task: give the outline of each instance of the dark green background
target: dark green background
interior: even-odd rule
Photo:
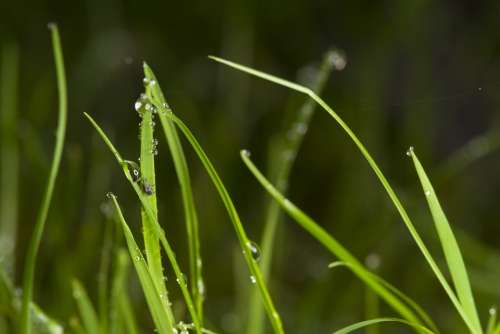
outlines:
[[[239,160],[239,149],[248,148],[258,166],[265,170],[270,139],[285,128],[286,122],[302,103],[304,98],[283,88],[241,74],[210,61],[206,55],[218,55],[299,82],[306,67],[316,66],[330,46],[344,51],[348,65],[343,71],[334,71],[323,93],[324,99],[345,119],[368,147],[400,195],[436,256],[443,259],[413,166],[404,153],[410,145],[414,146],[436,187],[437,192],[462,244],[471,272],[482,319],[486,320],[488,307],[500,300],[500,286],[490,274],[500,271],[495,253],[479,253],[477,242],[498,250],[499,240],[500,157],[494,151],[462,170],[447,169],[446,160],[469,141],[499,127],[500,94],[500,4],[496,1],[198,1],[8,1],[0,1],[0,44],[16,42],[20,49],[19,140],[21,152],[21,196],[17,283],[21,277],[21,265],[48,173],[56,123],[57,97],[48,22],[58,22],[63,44],[69,91],[68,133],[61,170],[37,264],[35,300],[53,316],[65,322],[76,311],[70,294],[70,276],[81,278],[94,300],[104,221],[99,208],[109,190],[119,195],[129,222],[139,236],[139,205],[112,157],[81,113],[88,112],[108,131],[125,157],[135,160],[138,155],[138,118],[132,106],[142,89],[141,61],[146,60],[156,73],[174,112],[186,121],[205,148],[234,199],[249,234],[258,242],[262,231],[264,210],[269,198]],[[290,198],[361,258],[375,252],[381,256],[380,273],[423,305],[443,329],[456,334],[465,329],[372,172],[348,138],[325,112],[317,111],[291,176]],[[278,240],[271,290],[289,333],[328,333],[340,326],[364,318],[364,286],[346,270],[326,268],[333,259],[321,246],[287,218]],[[233,229],[209,179],[191,150],[186,145],[200,218],[202,252],[207,290],[206,312],[214,327],[226,332],[243,332],[246,291],[238,286],[238,275],[248,275],[237,268],[241,259]],[[161,221],[187,271],[187,248],[178,186],[163,135],[157,134],[160,141],[157,163]],[[143,329],[151,326],[138,284],[131,281],[131,290]],[[382,307],[382,315],[393,314]]]

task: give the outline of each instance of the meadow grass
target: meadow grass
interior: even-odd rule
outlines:
[[[262,252],[256,243],[249,238],[228,190],[199,142],[186,124],[171,109],[151,68],[144,62],[144,92],[134,106],[142,120],[139,127],[140,161],[125,160],[104,131],[88,113],[84,115],[100,136],[117,161],[126,179],[135,192],[141,208],[141,226],[145,251],[142,252],[119,204],[117,196],[110,191],[107,195],[113,210],[106,223],[98,274],[97,308],[84,287],[76,278],[72,280],[72,289],[79,315],[70,322],[71,332],[91,334],[123,333],[136,334],[139,330],[132,303],[126,291],[129,264],[133,264],[156,331],[161,334],[215,333],[207,328],[203,310],[205,297],[198,220],[188,166],[177,130],[183,135],[196,154],[216,189],[232,224],[248,270],[248,284],[255,287],[248,301],[249,319],[247,334],[265,334],[264,317],[265,313],[275,334],[285,333],[285,328],[268,285],[277,228],[282,210],[329,251],[338,260],[330,264],[330,268],[346,267],[370,289],[367,293],[367,312],[372,318],[339,329],[333,334],[346,334],[366,327],[382,325],[386,323],[406,325],[419,333],[440,333],[438,327],[425,310],[410,297],[385,280],[356,258],[350,251],[296,205],[286,197],[291,168],[305,134],[316,104],[329,113],[356,145],[382,184],[422,254],[471,334],[500,334],[500,325],[497,321],[496,311],[491,311],[488,323],[483,330],[464,259],[454,233],[437,197],[433,186],[413,148],[406,152],[412,161],[429,207],[453,286],[451,286],[414,226],[399,198],[367,149],[337,113],[318,95],[332,68],[331,54],[327,54],[312,89],[221,58],[210,57],[214,60],[252,75],[305,94],[307,99],[297,114],[291,129],[293,136],[279,149],[284,155],[274,163],[278,163],[271,183],[251,160],[249,151],[241,150],[241,159],[250,172],[274,200],[267,208],[265,227],[262,236]],[[64,145],[67,111],[66,84],[62,52],[57,27],[50,24],[56,69],[59,98],[58,124],[54,154],[46,188],[25,261],[22,297],[17,296],[8,272],[14,261],[0,268],[0,299],[14,319],[22,334],[35,332],[57,334],[63,331],[62,327],[43,312],[33,301],[33,288],[36,258],[50,205]],[[189,281],[185,276],[159,219],[157,184],[155,120],[158,116],[168,145],[181,191],[186,229],[189,266]],[[165,280],[167,276],[163,268],[162,250],[166,254],[187,310],[185,317],[174,312]],[[17,175],[11,171],[17,162],[17,147],[6,142],[7,152],[11,152],[16,160],[1,171],[15,180],[1,187],[3,192],[11,189],[15,192]],[[402,318],[378,317],[378,298],[388,304]],[[9,79],[16,77],[16,52],[7,55],[2,64],[14,64],[14,70],[2,76],[2,90]],[[3,100],[11,110],[4,118],[10,126],[15,126],[15,100]],[[14,215],[6,234],[15,235],[16,220]],[[115,225],[128,248],[124,250],[115,234]],[[17,95],[14,88],[9,94]]]

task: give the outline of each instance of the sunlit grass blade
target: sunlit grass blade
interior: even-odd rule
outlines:
[[[113,275],[111,291],[109,331],[112,334],[122,334],[125,327],[125,332],[129,334],[137,334],[138,332],[136,321],[128,295],[127,291],[126,282],[129,265],[129,256],[125,249],[120,248],[116,250],[115,261],[115,267]]]
[[[209,58],[228,66],[266,80],[283,86],[307,95],[322,107],[341,127],[355,144],[374,172],[384,188],[397,210],[411,235],[438,280],[447,294],[449,298],[471,332],[475,334],[483,334],[477,329],[472,321],[464,311],[458,299],[424,243],[414,226],[409,216],[389,182],[375,161],[362,143],[354,133],[333,109],[322,99],[310,89],[300,85],[236,63],[216,57],[210,56]]]
[[[424,309],[417,303],[411,298],[400,290],[385,280],[381,277],[367,270],[367,274],[377,281],[395,295],[412,308],[418,316],[422,319],[426,326],[436,333],[440,333],[436,325]],[[341,261],[335,261],[330,264],[328,268],[333,268],[341,266],[344,266],[352,271],[352,267],[348,263]]]
[[[345,248],[335,239],[320,226],[291,202],[282,195],[263,175],[257,168],[250,159],[248,151],[242,151],[241,156],[244,162],[248,168],[269,194],[279,203],[283,210],[340,260],[348,264],[352,270],[363,282],[369,286],[397,312],[406,319],[412,322],[419,323],[421,322],[411,309],[410,309],[380,283],[374,279],[372,274]]]
[[[72,282],[73,295],[77,304],[84,328],[87,334],[100,334],[100,329],[99,320],[96,312],[89,298],[87,293],[84,288],[78,280],[74,279]]]
[[[454,234],[443,210],[439,202],[433,187],[418,158],[412,148],[408,151],[411,156],[429,206],[445,257],[458,297],[463,308],[468,317],[471,321],[477,333],[481,333],[482,330],[474,299],[471,288],[469,279],[463,258]]]
[[[162,296],[166,296],[163,301],[165,304],[169,303],[167,291],[165,284],[159,240],[159,238],[156,234],[154,221],[158,221],[157,200],[155,166],[156,143],[154,137],[154,122],[153,107],[145,98],[142,104],[140,101],[140,106],[137,111],[141,119],[139,130],[140,146],[140,170],[134,169],[137,167],[132,165],[133,173],[139,172],[141,174],[135,177],[140,184],[144,191],[148,192],[148,196],[145,199],[152,211],[153,218],[149,218],[143,208],[141,214],[145,249],[147,262],[152,276],[155,283]],[[174,319],[170,306],[166,308],[170,318]]]
[[[36,259],[40,242],[42,237],[47,216],[62,155],[66,130],[67,116],[67,101],[66,82],[62,50],[58,30],[56,24],[50,24],[49,28],[51,32],[56,71],[59,101],[58,124],[56,134],[56,141],[52,163],[48,180],[43,197],[42,202],[34,228],[27,252],[23,276],[23,293],[20,326],[20,334],[31,334],[29,305],[33,297],[33,288],[35,271]]]
[[[284,333],[283,326],[279,315],[275,307],[262,276],[258,263],[253,257],[253,246],[252,241],[248,238],[235,207],[223,183],[209,159],[196,139],[186,125],[169,110],[166,110],[166,114],[178,127],[185,136],[195,151],[210,177],[216,188],[223,202],[235,230],[246,261],[251,274],[251,281],[256,284],[260,291],[263,303],[274,331],[279,334]]]
[[[160,111],[158,115],[162,127],[171,153],[180,187],[182,196],[183,206],[186,224],[189,255],[189,264],[190,270],[189,275],[192,294],[201,324],[203,324],[203,314],[204,284],[202,274],[202,261],[200,251],[198,220],[191,186],[191,182],[188,167],[181,143],[179,139],[175,125]],[[168,105],[157,79],[150,67],[144,62],[144,71],[146,82],[146,94],[157,110],[164,110]]]
[[[201,333],[201,326],[190,294],[184,276],[176,259],[176,257],[165,235],[164,231],[157,221],[147,200],[147,195],[137,182],[133,179],[129,169],[130,161],[123,160],[121,156],[104,132],[92,118],[86,112],[84,114],[102,138],[119,163],[126,178],[133,188],[141,203],[144,210],[151,222],[153,222],[155,227],[154,231],[157,235],[166,253],[167,257],[170,262],[183,296],[192,320],[195,326],[197,333]],[[166,307],[170,307],[168,303],[164,303]],[[166,296],[161,300],[167,300]]]
[[[11,44],[3,47],[1,52],[0,75],[0,178],[0,252],[2,255],[5,269],[12,278],[15,272],[15,250],[17,237],[18,205],[19,182],[18,177],[19,158],[17,122],[18,78],[19,58],[17,45]]]
[[[311,99],[307,99],[302,105],[294,117],[289,130],[283,132],[275,141],[281,144],[276,158],[273,162],[273,168],[276,172],[275,179],[278,189],[285,194],[288,187],[288,178],[294,162],[314,112],[316,105]],[[266,209],[265,218],[265,227],[262,235],[260,267],[265,281],[268,282],[270,273],[276,231],[281,217],[279,205],[275,201],[271,201]],[[256,289],[252,289],[250,296],[248,314],[248,334],[258,334],[263,332],[264,318],[264,310],[260,298],[259,293]],[[336,55],[336,51],[331,50],[325,54],[324,58],[312,85],[312,89],[317,93],[321,92],[334,66],[333,61]]]
[[[376,319],[372,319],[359,322],[348,326],[334,332],[332,334],[347,334],[362,328],[373,325],[383,323],[397,323],[406,325],[412,327],[421,331],[428,334],[433,334],[434,332],[421,325],[410,322],[402,319],[394,318],[378,318]]]
[[[151,314],[157,330],[160,334],[167,333],[173,333],[173,329],[175,325],[167,312],[161,299],[164,297],[160,293],[152,277],[150,269],[145,260],[125,220],[115,195],[109,193],[109,196],[113,203],[117,213],[120,224],[121,224],[130,255],[140,281],[147,301],[150,308]]]

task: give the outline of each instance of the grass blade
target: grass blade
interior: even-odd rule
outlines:
[[[258,263],[252,256],[252,242],[247,236],[235,207],[223,183],[212,164],[196,139],[184,123],[169,110],[165,110],[168,117],[175,122],[178,127],[183,133],[188,140],[203,164],[216,188],[223,202],[235,230],[246,261],[252,276],[251,277],[252,282],[257,284],[265,307],[272,326],[275,332],[279,334],[284,333],[281,319],[275,307],[262,276]]]
[[[311,99],[307,99],[297,113],[290,129],[282,134],[280,139],[284,146],[274,163],[277,169],[275,181],[280,192],[285,193],[288,187],[288,178],[294,162],[314,112],[316,105]],[[265,282],[269,281],[275,235],[281,216],[279,206],[275,201],[271,201],[266,211],[265,218],[265,226],[262,237],[261,248],[261,257],[260,266]],[[252,289],[250,295],[248,325],[247,334],[256,334],[263,333],[264,310],[260,298],[259,293],[256,289]],[[333,60],[336,55],[336,51],[329,51],[325,55],[317,75],[312,86],[315,92],[321,92],[334,66]]]
[[[149,268],[126,222],[116,198],[116,196],[112,194],[108,194],[113,203],[118,216],[119,221],[123,231],[128,248],[131,257],[140,281],[153,318],[154,322],[159,333],[173,333],[174,324],[167,312],[162,301],[163,296],[160,293]]]
[[[409,216],[392,187],[369,152],[355,134],[333,109],[322,99],[310,89],[300,85],[236,63],[216,57],[210,56],[209,58],[233,68],[296,91],[307,95],[322,107],[340,126],[355,144],[374,172],[384,188],[397,210],[411,235],[433,272],[445,291],[449,298],[471,332],[475,334],[482,334],[482,331],[478,331],[473,322],[464,311],[458,299],[439,268],[414,226]]]
[[[193,196],[191,186],[191,182],[187,162],[174,124],[161,111],[158,115],[173,159],[175,169],[180,186],[182,197],[187,232],[190,274],[189,274],[192,294],[200,321],[203,326],[203,302],[205,289],[202,274],[202,261],[200,251],[198,220]],[[157,110],[162,110],[162,107],[168,106],[163,93],[156,77],[150,67],[144,62],[144,71],[146,82],[146,94]]]
[[[23,277],[23,293],[20,326],[20,334],[31,334],[29,306],[33,296],[33,286],[35,271],[36,259],[46,220],[62,155],[66,130],[67,116],[67,103],[66,82],[62,50],[58,30],[56,24],[50,24],[49,28],[51,32],[56,69],[59,100],[58,125],[56,135],[56,144],[48,181],[42,201],[41,207],[36,221],[32,237],[27,252]]]
[[[83,326],[87,334],[100,334],[100,329],[99,322],[97,314],[84,288],[78,280],[74,279],[72,282],[73,295],[77,304],[83,324]]]
[[[489,318],[487,327],[486,332],[486,334],[492,334],[496,325],[497,321],[497,311],[496,307],[491,307],[489,311]]]
[[[114,156],[121,167],[124,174],[136,193],[150,221],[154,223],[154,230],[158,237],[165,251],[174,271],[178,283],[185,301],[192,320],[195,326],[197,333],[201,333],[201,326],[199,322],[198,317],[183,274],[176,259],[175,255],[165,235],[164,231],[157,221],[147,200],[147,196],[148,196],[133,178],[129,170],[130,161],[123,160],[121,156],[104,132],[88,113],[84,113],[85,116],[100,135]],[[166,307],[170,307],[168,303],[164,303]],[[167,300],[166,296],[161,300]]]
[[[19,158],[17,133],[17,110],[19,66],[19,59],[18,50],[16,45],[7,45],[2,48],[0,71],[0,128],[1,132],[0,139],[0,169],[1,171],[0,178],[0,252],[2,255],[5,269],[12,278],[15,271],[15,256],[14,254],[17,237],[18,203],[18,174]]]
[[[377,319],[372,319],[359,322],[348,326],[334,332],[333,334],[347,334],[359,329],[376,324],[387,322],[398,323],[407,325],[428,334],[433,334],[434,332],[418,324],[412,323],[402,319],[394,318],[375,318]]]
[[[433,187],[418,158],[412,148],[409,152],[412,158],[414,164],[429,206],[445,257],[457,294],[464,311],[471,321],[477,333],[481,333],[482,331],[467,272],[463,258],[454,234],[438,200]]]
[[[97,277],[98,285],[98,307],[100,330],[100,334],[107,334],[109,326],[109,298],[108,291],[109,273],[111,260],[112,244],[113,224],[112,219],[106,218],[103,234],[103,243],[99,268],[99,272]]]
[[[123,328],[126,328],[125,332],[132,334],[137,334],[138,332],[137,326],[128,295],[126,284],[127,274],[130,261],[126,249],[119,248],[116,253],[115,260],[115,269],[113,275],[110,309],[110,328],[109,332],[112,334],[118,334],[123,333]]]
[[[158,221],[158,215],[156,189],[155,164],[154,159],[155,155],[154,122],[153,109],[151,104],[146,99],[140,105],[137,111],[141,117],[140,128],[140,179],[139,181],[144,190],[149,188],[149,195],[145,199],[152,211],[153,218],[149,218],[143,208],[141,214],[144,242],[147,261],[151,274],[156,285],[162,296],[168,296],[165,284],[159,239],[155,231],[154,221]],[[169,306],[166,309],[172,322],[176,322]],[[164,303],[169,303],[168,298],[164,297]],[[134,173],[138,171],[134,169]]]
[[[397,312],[406,319],[411,322],[420,323],[420,321],[413,312],[392,293],[377,280],[373,278],[374,274],[370,273],[351,253],[314,221],[280,193],[263,175],[257,168],[250,159],[248,151],[242,151],[241,156],[244,162],[248,168],[265,189],[280,205],[285,212],[322,244],[334,255],[342,261],[348,264],[351,269],[363,282],[369,286]]]

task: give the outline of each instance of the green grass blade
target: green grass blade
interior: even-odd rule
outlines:
[[[126,284],[128,270],[130,261],[126,250],[121,248],[116,250],[115,261],[115,267],[112,282],[111,293],[109,331],[112,334],[118,334],[123,333],[123,328],[126,328],[126,332],[130,334],[137,334],[138,332],[136,321],[128,295]]]
[[[84,288],[78,280],[74,279],[72,282],[73,297],[75,298],[83,324],[83,326],[87,334],[100,334],[100,329],[99,320],[96,312],[89,298],[87,293]]]
[[[420,321],[413,312],[392,293],[381,284],[377,280],[373,278],[374,274],[370,273],[351,253],[314,221],[280,193],[263,175],[257,168],[250,159],[248,151],[242,151],[241,156],[244,162],[248,168],[269,194],[278,202],[285,212],[322,244],[334,255],[342,261],[348,264],[352,270],[363,282],[369,286],[397,312],[406,319],[412,322],[420,323]]]
[[[247,236],[235,207],[223,183],[209,159],[196,139],[184,123],[169,110],[166,110],[166,114],[178,127],[186,137],[200,159],[216,188],[223,202],[235,230],[246,261],[252,276],[251,280],[255,282],[258,287],[271,324],[275,332],[279,334],[284,333],[281,319],[275,307],[262,276],[258,263],[252,256],[252,245],[251,241]]]
[[[143,187],[151,187],[151,194],[145,199],[152,211],[153,218],[151,220],[142,208],[141,213],[143,234],[146,256],[148,265],[155,283],[162,296],[167,296],[167,290],[165,284],[159,240],[155,230],[155,223],[158,219],[156,188],[155,164],[154,160],[155,154],[154,123],[153,106],[145,99],[137,111],[141,117],[140,128],[140,181]],[[174,319],[174,315],[170,313],[169,318]],[[169,313],[171,308],[167,307],[166,309]],[[165,298],[165,304],[169,300]]]
[[[491,333],[492,334],[500,334],[500,322]]]
[[[197,333],[201,333],[201,326],[191,297],[183,274],[177,261],[174,253],[165,235],[164,231],[156,220],[147,200],[147,196],[140,187],[137,182],[134,181],[130,173],[129,168],[130,162],[122,159],[121,156],[104,132],[92,118],[86,112],[84,114],[102,138],[110,150],[114,155],[117,161],[120,165],[125,176],[133,188],[151,222],[153,222],[155,227],[155,231],[165,251],[174,271],[178,283],[185,301],[192,320],[195,326]],[[167,302],[165,307],[170,307]],[[161,300],[167,300],[166,296]]]
[[[18,78],[19,59],[18,50],[16,45],[6,45],[2,49],[0,68],[0,166],[1,173],[0,178],[0,252],[2,255],[5,269],[12,278],[15,272],[15,250],[17,237],[18,205],[18,198],[19,186],[18,174],[19,158],[17,122]]]
[[[434,260],[425,244],[415,228],[409,216],[389,182],[375,161],[362,143],[354,133],[333,109],[310,89],[292,82],[247,67],[242,65],[219,58],[210,56],[209,58],[228,66],[282,86],[286,87],[307,95],[322,107],[341,127],[355,144],[374,172],[384,188],[397,210],[411,235],[438,280],[447,294],[449,298],[471,332],[477,334],[482,334],[477,330],[472,321],[464,311],[458,299],[441,271]]]
[[[412,323],[408,321],[402,319],[394,318],[375,318],[377,319],[372,319],[359,322],[348,326],[334,332],[333,334],[347,334],[359,329],[369,326],[382,323],[387,323],[387,322],[404,324],[408,326],[412,327],[421,331],[428,334],[433,334],[434,332],[418,324]]]
[[[275,178],[277,186],[280,192],[285,193],[288,187],[288,179],[294,162],[314,112],[316,105],[311,99],[307,99],[298,111],[293,122],[290,129],[281,135],[280,142],[284,143],[282,149],[274,163],[277,169]],[[279,206],[275,201],[271,201],[266,211],[265,218],[265,226],[262,237],[260,266],[265,282],[269,281],[275,235],[281,216]],[[264,310],[261,302],[259,292],[255,289],[251,289],[248,312],[249,313],[247,334],[256,334],[263,333],[264,327]],[[335,51],[329,51],[325,55],[316,77],[312,85],[314,91],[320,94],[334,66],[333,61],[335,55]]]
[[[404,302],[412,308],[416,313],[422,319],[426,326],[436,333],[440,333],[436,325],[430,317],[424,310],[424,309],[417,304],[413,299],[391,284],[385,280],[381,277],[368,271],[367,274],[377,281],[388,290],[398,297]],[[348,263],[341,261],[337,261],[330,264],[329,268],[344,266],[352,271],[352,267]]]
[[[28,248],[23,276],[23,292],[20,329],[20,334],[27,334],[31,333],[29,306],[33,296],[33,286],[35,271],[36,259],[46,220],[62,155],[67,121],[67,102],[66,83],[64,66],[62,50],[58,30],[56,24],[50,24],[49,28],[51,32],[55,63],[56,69],[59,100],[58,125],[56,135],[56,141],[53,158],[48,181],[34,228],[33,234],[30,242]]]
[[[489,318],[486,331],[486,334],[492,334],[497,323],[497,311],[496,307],[491,307],[489,311]]]
[[[469,279],[463,258],[454,234],[443,210],[439,202],[433,187],[417,156],[411,148],[409,152],[411,156],[429,206],[445,257],[457,294],[464,311],[472,322],[476,332],[481,334],[482,330],[472,292]]]
[[[202,274],[202,261],[200,251],[198,220],[191,186],[191,182],[188,167],[181,143],[179,139],[175,125],[161,112],[158,114],[172,157],[181,191],[187,232],[190,271],[189,275],[192,294],[196,307],[200,323],[203,324],[203,302],[205,289]],[[150,67],[144,62],[144,71],[146,82],[146,94],[157,110],[164,110],[168,105],[157,79]]]
[[[108,194],[113,203],[117,213],[119,221],[122,227],[125,238],[132,261],[134,265],[143,289],[147,301],[150,308],[151,314],[157,329],[159,333],[173,333],[174,324],[168,314],[162,300],[165,296],[161,295],[155,282],[150,269],[139,248],[126,222],[116,198],[113,194]]]
[[[97,279],[98,289],[98,309],[100,329],[100,334],[107,334],[109,326],[109,316],[108,312],[109,308],[109,299],[108,290],[109,274],[111,259],[112,245],[113,223],[111,219],[106,219],[103,234],[103,243],[99,268]]]

